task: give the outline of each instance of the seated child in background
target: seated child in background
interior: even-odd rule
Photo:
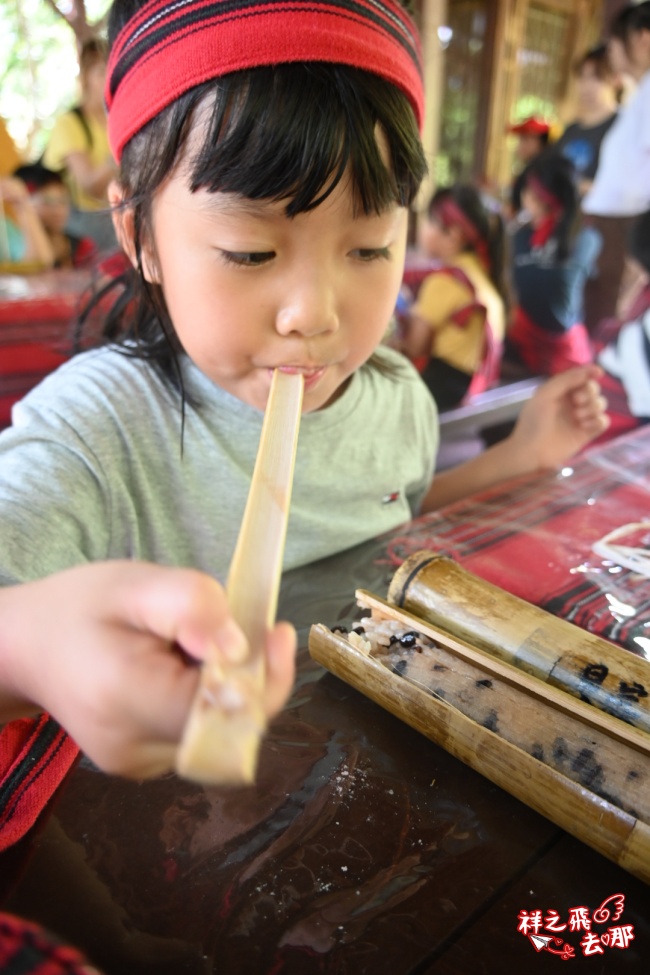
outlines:
[[[400,347],[407,356],[422,366],[422,376],[441,411],[456,406],[473,393],[482,391],[497,378],[505,323],[504,299],[501,279],[503,266],[503,228],[500,218],[487,210],[474,186],[460,184],[436,191],[430,202],[420,234],[421,249],[428,257],[440,259],[440,267],[428,274],[420,286],[416,301],[405,320]]]
[[[513,232],[511,248],[511,275],[515,298],[512,322],[507,332],[502,373],[510,374],[552,375],[573,366],[592,362],[593,354],[588,334],[581,320],[585,282],[594,268],[601,244],[600,234],[592,228],[575,229],[578,216],[578,195],[571,163],[562,156],[549,154],[538,158],[528,168],[522,197],[529,220]]]
[[[647,277],[627,315],[626,320],[619,324],[616,332],[598,354],[598,362],[606,371],[602,381],[608,398],[608,412],[611,422],[611,434],[622,433],[650,420],[650,211],[637,218],[632,226],[628,247],[630,256],[640,265]]]
[[[17,263],[21,262],[38,264],[44,267],[52,267],[54,262],[54,253],[48,237],[32,203],[26,185],[19,179],[14,177],[0,178],[0,262]]]
[[[88,237],[80,237],[67,233],[66,228],[70,214],[71,205],[69,192],[60,174],[48,169],[38,162],[19,167],[13,175],[23,181],[30,195],[35,210],[49,238],[54,254],[54,268],[77,268],[89,266],[95,259],[97,252],[94,242]]]

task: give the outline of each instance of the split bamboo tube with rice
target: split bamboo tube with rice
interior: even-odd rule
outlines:
[[[446,559],[429,553],[418,553],[399,569],[390,585],[388,602],[362,590],[356,594],[360,609],[371,612],[371,620],[361,619],[361,628],[371,629],[372,620],[387,620],[388,624],[435,646],[402,652],[399,647],[371,647],[364,636],[338,634],[319,624],[312,627],[308,646],[314,659],[499,786],[644,881],[650,883],[650,739],[641,716],[633,726],[625,713],[600,709],[605,697],[581,699],[580,673],[594,662],[605,666],[620,680],[650,685],[650,665],[627,652],[492,586]],[[396,596],[409,603],[409,610],[399,607],[391,600]],[[570,681],[563,688],[556,675],[567,672]],[[536,649],[534,670],[530,665],[532,643]],[[500,642],[502,619],[505,636]]]

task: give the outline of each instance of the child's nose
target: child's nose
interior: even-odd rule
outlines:
[[[322,275],[316,274],[314,276],[297,281],[295,286],[284,297],[276,316],[276,329],[282,335],[297,333],[309,337],[326,332],[334,331],[338,328],[339,322],[334,290],[328,279]]]

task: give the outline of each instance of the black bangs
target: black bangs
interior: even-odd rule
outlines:
[[[289,200],[286,209],[288,217],[314,209],[331,193],[349,167],[357,211],[378,214],[394,203],[407,207],[413,201],[426,168],[414,116],[406,97],[384,80],[349,67],[319,63],[299,64],[256,69],[227,76],[214,83],[213,107],[200,148],[192,151],[189,163],[192,190],[203,189],[232,193],[256,200]],[[376,136],[385,140],[384,157]]]

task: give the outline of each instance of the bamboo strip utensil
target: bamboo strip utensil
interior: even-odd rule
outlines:
[[[263,699],[265,675],[264,643],[275,619],[287,526],[304,386],[303,375],[275,370],[263,424],[260,443],[244,515],[230,569],[226,589],[231,612],[247,639],[251,654],[243,663],[234,665],[215,658],[204,661],[199,687],[186,726],[177,757],[177,770],[183,776],[208,784],[252,783],[255,776],[259,744],[266,727]]]
[[[479,578],[447,557],[428,551],[419,551],[410,556],[396,572],[389,587],[388,600],[490,655],[512,664],[542,681],[559,688],[650,733],[650,663]]]

